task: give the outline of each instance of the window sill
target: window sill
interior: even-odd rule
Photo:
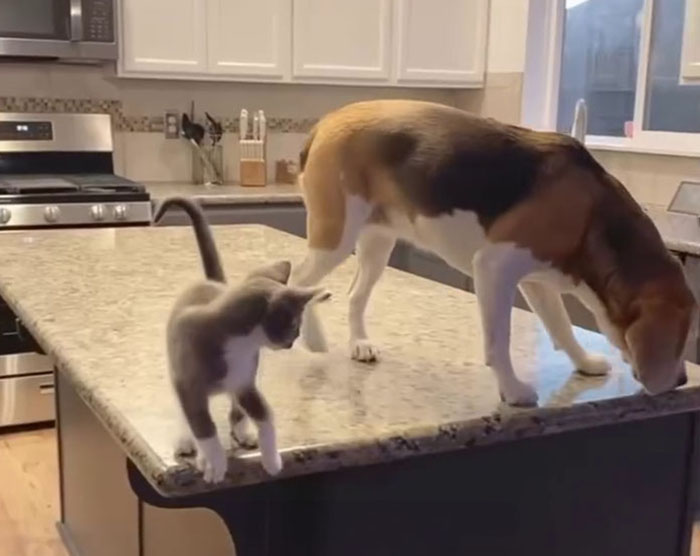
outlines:
[[[606,151],[668,156],[700,158],[700,146],[664,144],[653,142],[634,141],[628,138],[604,137],[594,137],[590,136],[586,138],[585,145],[589,150],[596,151]]]

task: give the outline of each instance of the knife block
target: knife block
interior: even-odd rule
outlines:
[[[239,168],[240,184],[243,186],[256,187],[265,186],[267,181],[265,153],[265,142],[261,140],[240,140],[239,145],[240,155]]]

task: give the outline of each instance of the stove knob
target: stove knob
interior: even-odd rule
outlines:
[[[0,207],[0,224],[4,224],[8,223],[11,218],[11,211],[7,208],[4,207]]]
[[[44,216],[46,221],[50,223],[54,223],[58,221],[60,214],[60,210],[58,206],[47,206],[44,211]]]
[[[90,209],[91,217],[96,221],[100,221],[104,220],[105,216],[105,210],[103,205],[99,204],[93,205]]]
[[[124,204],[120,204],[115,206],[113,210],[114,214],[114,217],[116,220],[123,221],[127,219],[127,208]]]

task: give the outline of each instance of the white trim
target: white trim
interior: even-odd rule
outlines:
[[[642,131],[643,127],[646,101],[646,93],[648,76],[649,60],[651,48],[651,37],[653,25],[654,0],[645,0],[642,10],[642,23],[640,40],[639,57],[637,69],[637,77],[633,118],[633,135]]]
[[[686,0],[686,9],[683,38],[680,75],[681,83],[696,83],[700,76],[700,23],[697,22],[700,17],[700,0]],[[693,48],[698,49],[698,52],[693,52]]]
[[[536,129],[556,130],[558,95],[564,26],[565,4],[564,0],[530,0],[526,49],[526,58],[522,97],[521,118],[523,125]]]
[[[596,150],[661,155],[665,156],[700,157],[700,141],[696,134],[669,132],[649,132],[635,138],[587,135],[585,143],[589,149]]]

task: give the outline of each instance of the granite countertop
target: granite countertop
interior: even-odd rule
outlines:
[[[700,405],[700,367],[688,364],[689,383],[683,389],[653,398],[639,394],[639,387],[619,358],[612,354],[614,370],[605,378],[587,378],[574,374],[564,354],[552,350],[548,337],[532,314],[514,309],[512,353],[519,375],[535,383],[542,407],[517,410],[501,405],[492,372],[483,365],[482,340],[475,296],[389,268],[379,283],[368,312],[368,326],[383,350],[383,362],[370,366],[354,362],[347,357],[346,292],[354,271],[354,260],[347,261],[325,283],[336,296],[320,308],[332,348],[329,354],[310,354],[299,346],[290,351],[263,352],[259,384],[275,410],[285,467],[281,478],[474,446],[698,409]],[[190,463],[174,458],[175,411],[166,371],[164,327],[171,305],[186,284],[201,277],[200,263],[192,232],[188,227],[140,228],[10,232],[0,235],[0,249],[6,261],[24,262],[0,265],[0,292],[128,455],[154,487],[169,497],[225,486],[249,484],[269,480],[260,467],[258,452],[232,452],[226,481],[213,487],[204,484]],[[297,261],[305,251],[305,241],[261,226],[221,226],[213,229],[232,283],[252,267],[286,256]],[[219,398],[212,405],[221,438],[227,443],[226,398]],[[576,333],[587,347],[610,354],[612,350],[601,336],[580,330]]]
[[[195,185],[185,182],[151,182],[145,184],[153,200],[158,201],[167,197],[176,196],[193,197],[199,200],[203,205],[255,204],[284,203],[302,203],[302,195],[298,186],[287,184],[269,184],[263,187],[246,187],[238,185],[215,185],[211,186]]]
[[[660,205],[643,205],[643,209],[652,220],[661,234],[667,247],[674,251],[696,255],[700,255],[700,222],[697,216],[672,212],[670,212],[664,207]]]

